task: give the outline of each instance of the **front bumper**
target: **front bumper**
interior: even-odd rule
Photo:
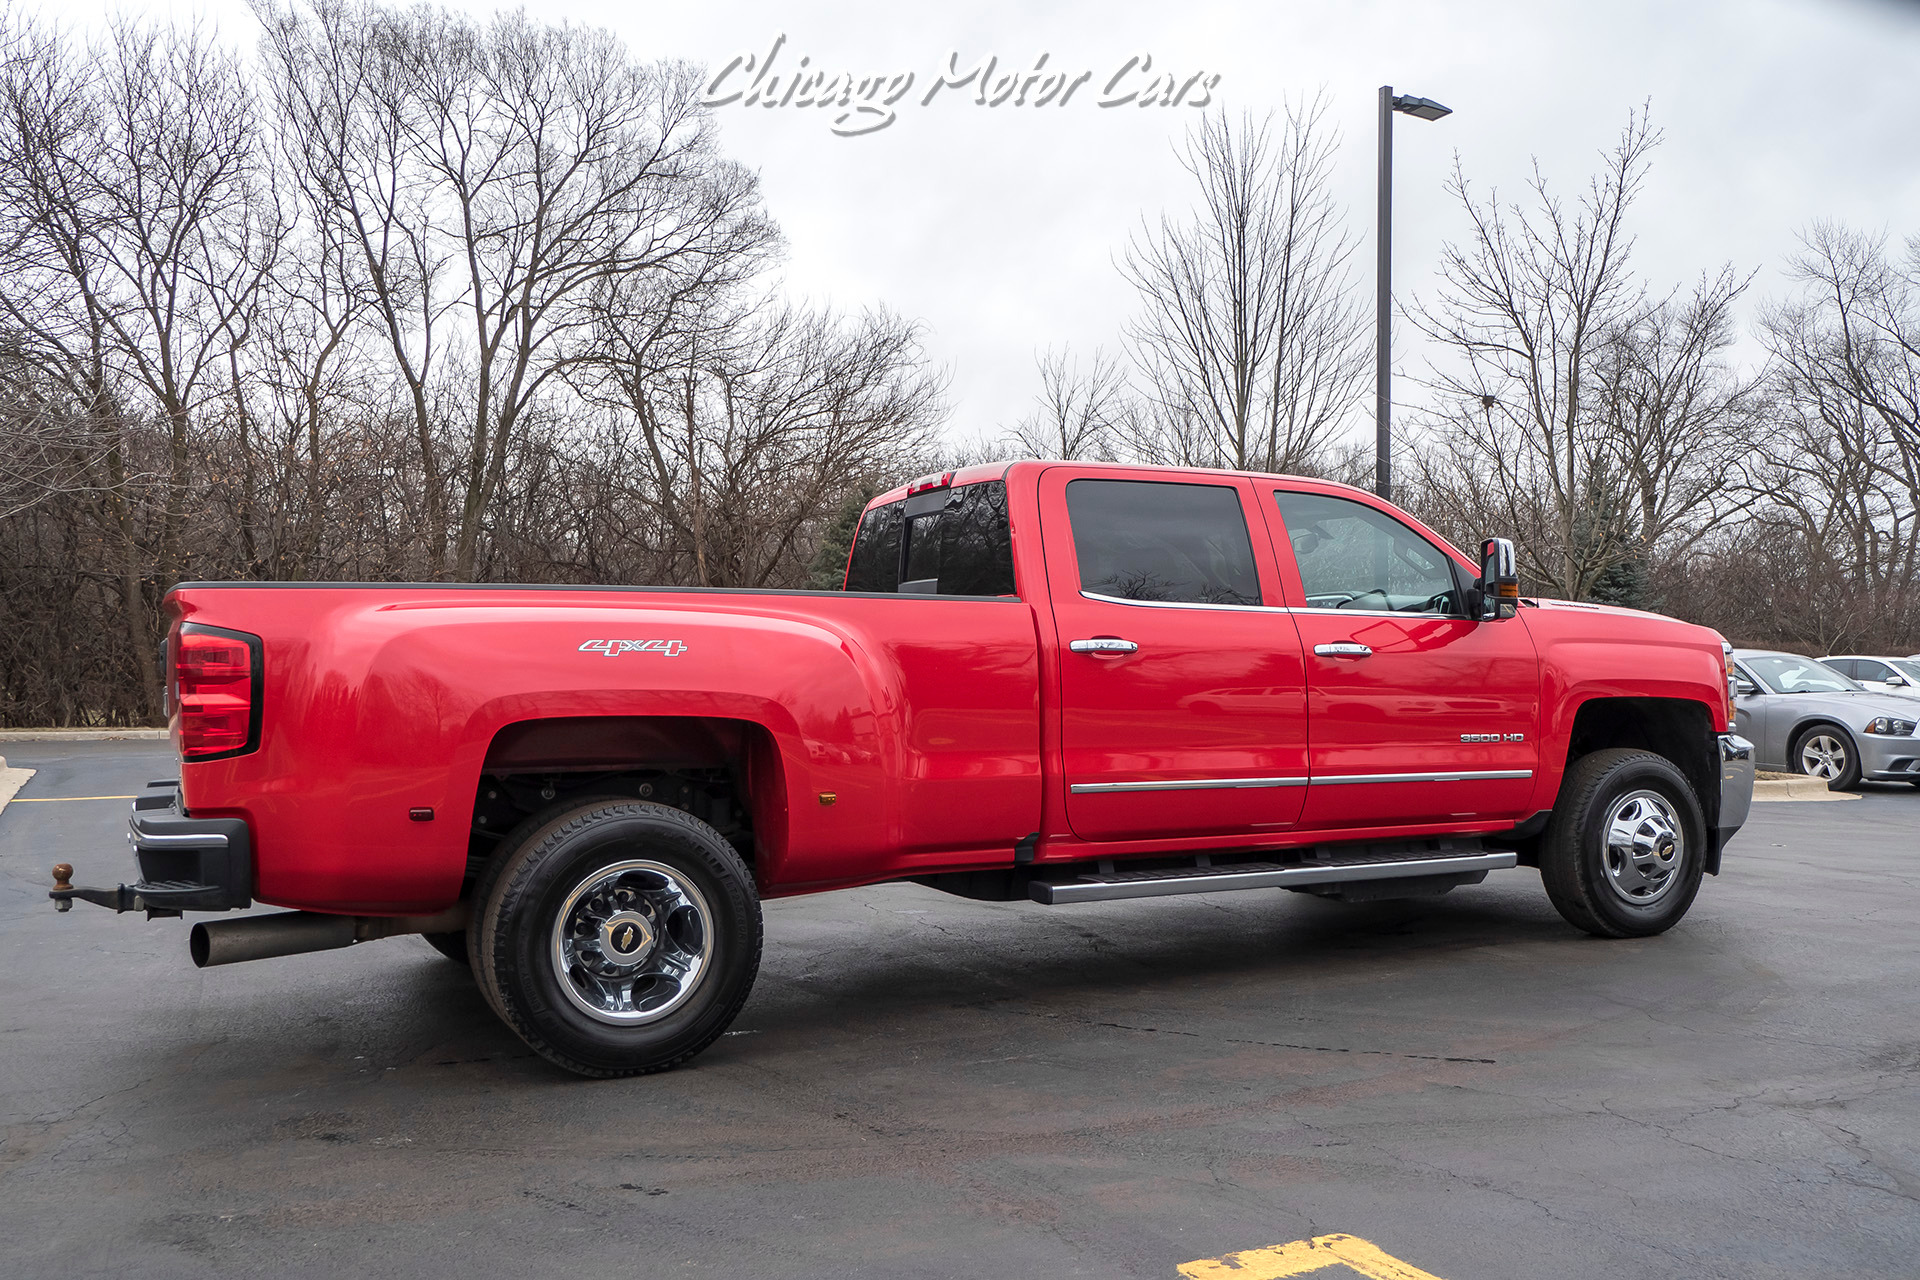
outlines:
[[[1855,737],[1861,759],[1862,777],[1876,781],[1913,781],[1920,778],[1920,741],[1912,736],[1897,736],[1877,735],[1856,732]]]
[[[1708,869],[1717,873],[1721,852],[1727,842],[1744,824],[1749,815],[1755,779],[1755,745],[1737,733],[1718,734],[1717,763],[1720,775],[1720,801],[1712,842],[1711,857]]]
[[[177,779],[150,783],[147,792],[133,801],[128,837],[140,875],[136,883],[111,889],[75,887],[56,872],[56,885],[50,894],[59,910],[67,910],[74,898],[119,911],[142,910],[175,914],[185,910],[221,911],[252,906],[253,877],[250,833],[244,820],[235,818],[192,818],[184,811]]]

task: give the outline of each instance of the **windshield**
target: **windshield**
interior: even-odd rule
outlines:
[[[1862,691],[1862,687],[1833,669],[1813,659],[1784,656],[1743,658],[1742,663],[1771,691],[1782,694],[1827,693]]]
[[[1920,661],[1895,659],[1889,659],[1890,664],[1910,681],[1920,682]]]

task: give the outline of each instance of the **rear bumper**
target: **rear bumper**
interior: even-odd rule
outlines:
[[[57,885],[50,895],[62,911],[76,898],[118,911],[141,910],[174,914],[187,910],[221,911],[252,906],[253,873],[250,832],[244,820],[233,818],[192,818],[184,811],[177,780],[150,783],[146,792],[134,800],[127,837],[139,872],[138,882],[107,889]]]
[[[250,832],[244,820],[236,818],[191,818],[184,812],[177,780],[150,784],[147,793],[136,799],[130,816],[128,839],[134,850],[141,883],[136,888],[153,906],[156,893],[176,899],[164,904],[176,909],[221,910],[251,906],[253,881]]]

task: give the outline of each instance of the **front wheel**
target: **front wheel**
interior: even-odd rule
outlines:
[[[1849,790],[1858,785],[1861,777],[1860,760],[1850,737],[1844,730],[1829,724],[1816,724],[1796,737],[1791,753],[1791,759],[1796,772],[1826,781],[1831,791]]]
[[[512,838],[485,879],[471,948],[483,992],[503,1019],[538,1053],[567,1070],[597,1078],[641,1074],[676,1066],[711,1044],[737,1015],[757,974],[762,937],[759,901],[750,872],[738,853],[710,826],[677,809],[653,803],[603,799],[572,809]]]
[[[1583,757],[1570,768],[1542,843],[1540,864],[1543,882],[1552,903],[1570,924],[1600,937],[1649,936],[1663,932],[1682,919],[1697,893],[1703,873],[1707,832],[1699,801],[1685,776],[1666,758],[1644,751],[1610,748]]]

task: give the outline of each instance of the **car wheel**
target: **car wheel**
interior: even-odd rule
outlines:
[[[1858,753],[1849,734],[1838,726],[1830,724],[1816,724],[1801,732],[1796,738],[1790,753],[1790,760],[1795,772],[1825,780],[1832,791],[1850,790],[1860,782],[1861,768]]]
[[[448,932],[428,933],[420,935],[433,949],[450,960],[455,961],[464,966],[470,966],[470,956],[466,930]]]
[[[1569,769],[1540,848],[1542,881],[1554,906],[1570,924],[1596,936],[1613,938],[1656,935],[1671,927],[1685,915],[1698,891],[1704,868],[1706,833],[1701,806],[1687,778],[1668,759],[1645,751],[1606,749],[1582,757]]]
[[[763,937],[759,901],[750,871],[735,849],[709,825],[669,806],[628,800],[598,800],[573,809],[520,834],[497,857],[477,897],[471,949],[482,990],[501,1017],[535,1052],[571,1072],[600,1078],[667,1070],[702,1051],[727,1028],[745,1001],[757,973]]]

